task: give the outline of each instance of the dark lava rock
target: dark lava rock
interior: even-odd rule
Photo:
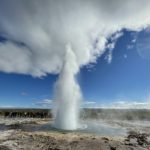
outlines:
[[[114,147],[110,147],[110,150],[116,150],[116,148]]]
[[[0,150],[12,150],[6,146],[2,145],[0,145]]]
[[[129,145],[134,146],[138,145],[143,147],[144,146],[150,146],[150,144],[148,140],[149,135],[145,133],[141,133],[133,131],[130,131],[128,134],[127,138],[125,140],[125,145]]]

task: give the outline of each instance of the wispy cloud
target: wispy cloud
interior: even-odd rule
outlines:
[[[101,104],[97,103],[96,106],[95,104],[93,108],[99,108],[114,109],[150,109],[150,101],[133,101],[129,100],[131,101],[117,101],[110,103],[105,104]]]
[[[114,99],[109,102],[105,103],[105,100],[96,100],[88,101],[84,101],[83,104],[84,107],[93,108],[104,108],[108,109],[106,108],[111,109],[111,108],[114,109],[112,108],[117,109],[150,109],[150,95],[147,95],[145,98],[141,99],[136,99],[124,98],[126,97],[122,98],[118,98],[118,100],[116,97],[116,100]]]
[[[138,32],[135,32],[131,34],[132,38],[132,39],[129,44],[127,44],[126,48],[130,50],[136,47],[136,45],[138,37]]]
[[[0,108],[15,108],[15,106],[11,105],[3,105],[1,106],[0,104]]]
[[[117,33],[113,35],[110,39],[111,42],[109,44],[108,43],[106,47],[108,50],[108,52],[105,58],[105,59],[108,63],[109,65],[111,63],[113,58],[112,53],[113,55],[113,50],[115,47],[117,41],[122,35],[123,37],[123,32],[117,32]]]
[[[150,43],[149,45],[150,41],[150,36],[149,31],[145,30],[143,33],[139,33],[138,36],[138,38],[136,44],[137,51],[140,57],[144,59],[150,59]]]
[[[129,55],[125,54],[123,56],[126,60],[128,56]]]
[[[27,96],[29,94],[26,92],[21,92],[22,97],[23,96]]]
[[[83,101],[82,103],[82,107],[85,108],[94,108],[98,105],[96,101]]]
[[[128,109],[150,109],[150,101],[143,102],[133,101],[120,101],[112,103],[109,107],[111,108],[115,108]]]
[[[130,50],[135,49],[136,49],[139,56],[144,59],[150,59],[150,43],[149,45],[150,41],[150,28],[145,28],[147,29],[143,30],[143,32],[136,32],[131,35],[132,36],[132,40],[131,41],[129,44],[127,44],[126,48]]]
[[[51,107],[53,102],[53,100],[47,99],[45,99],[41,100],[33,104],[39,107],[45,107],[43,108]]]
[[[94,101],[87,101],[83,102],[84,105],[88,105],[95,104],[97,103]]]

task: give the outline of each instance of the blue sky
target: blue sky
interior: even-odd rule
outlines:
[[[95,106],[104,105],[106,106],[113,103],[120,101],[131,103],[134,102],[144,103],[149,102],[150,90],[150,45],[149,47],[150,39],[150,31],[142,31],[138,33],[124,30],[122,35],[117,41],[114,49],[113,50],[111,63],[108,63],[107,59],[108,51],[107,49],[101,57],[97,59],[97,63],[93,64],[92,67],[85,66],[81,68],[81,70],[77,78],[80,84],[84,99],[84,101]],[[29,75],[25,75],[0,72],[0,107],[43,107],[43,102],[53,99],[53,86],[58,76],[50,74],[43,78],[33,77]]]
[[[81,85],[83,88],[83,92],[85,93],[85,97],[90,99],[97,100],[101,103],[108,103],[119,100],[124,101],[124,100],[129,101],[141,101],[148,100],[150,89],[150,60],[145,53],[144,51],[143,53],[144,57],[141,56],[137,47],[137,42],[141,42],[146,35],[148,40],[149,40],[149,33],[144,34],[146,33],[144,31],[136,34],[137,33],[129,32],[125,31],[123,36],[117,41],[115,49],[113,51],[113,58],[111,63],[109,65],[105,60],[105,54],[100,58],[99,58],[97,63],[91,71],[89,72],[85,69],[84,68],[81,72],[82,80]],[[133,45],[132,43],[133,39],[134,41],[134,36],[136,36],[136,41]],[[149,49],[146,50],[150,53]],[[145,47],[140,47],[143,48]]]

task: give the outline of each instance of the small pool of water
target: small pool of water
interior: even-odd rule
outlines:
[[[69,132],[80,133],[87,133],[94,134],[102,136],[116,136],[116,137],[120,136],[122,137],[127,135],[129,131],[138,131],[143,132],[150,133],[150,121],[144,121],[146,122],[140,121],[131,121],[123,120],[125,121],[119,120],[94,120],[90,119],[92,120],[85,120],[81,122],[81,127],[77,130],[71,131],[61,130],[54,128],[53,123],[53,121],[49,121],[48,123],[40,124],[29,123],[25,124],[24,123],[13,125],[14,124],[7,126],[3,124],[0,125],[0,131],[8,130],[13,129],[17,130],[19,129],[23,131],[32,132],[40,131],[43,132],[60,132],[64,133],[64,134]]]
[[[34,128],[34,130],[51,132],[61,132],[66,133],[71,132],[82,133],[86,133],[99,135],[104,136],[125,136],[127,135],[127,131],[126,129],[116,125],[117,126],[113,126],[110,124],[108,124],[104,122],[96,121],[83,121],[81,126],[83,126],[83,128],[80,128],[76,130],[72,131],[71,131],[62,130],[54,128],[52,123],[50,123],[40,126],[36,128]],[[31,127],[30,129],[32,130]]]

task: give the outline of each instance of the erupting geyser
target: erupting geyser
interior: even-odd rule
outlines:
[[[80,88],[77,81],[76,80],[76,74],[78,73],[79,69],[79,67],[76,60],[76,57],[70,45],[67,45],[66,50],[66,52],[63,66],[59,76],[58,80],[55,85],[55,111],[54,109],[55,115],[55,121],[54,126],[57,128],[65,130],[74,130],[78,128],[79,126],[79,111],[81,99],[82,98]]]

